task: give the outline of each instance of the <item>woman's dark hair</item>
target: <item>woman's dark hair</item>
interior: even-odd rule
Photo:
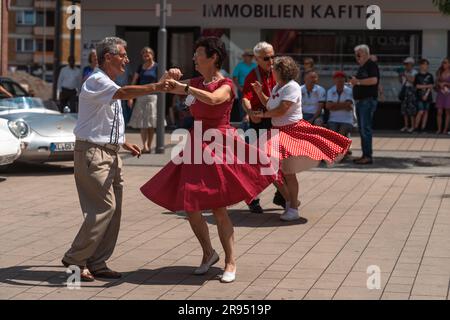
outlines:
[[[225,60],[227,56],[225,45],[219,38],[215,37],[201,37],[201,38],[197,40],[194,50],[195,50],[200,47],[204,47],[205,48],[205,52],[207,57],[210,58],[215,54],[217,55],[217,59],[215,63],[217,69],[221,69],[222,65]]]

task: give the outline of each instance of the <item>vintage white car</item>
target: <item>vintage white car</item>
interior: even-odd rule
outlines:
[[[16,97],[7,99],[0,99],[0,117],[9,121],[9,126],[18,132],[19,136],[25,147],[17,161],[38,162],[38,163],[58,161],[72,161],[74,152],[75,137],[73,133],[77,118],[76,114],[63,113],[45,108],[44,104],[41,99],[29,97]]]
[[[8,120],[4,119],[0,119],[0,166],[8,165],[14,162],[21,154],[21,142],[19,138],[20,135],[19,128],[15,126]]]

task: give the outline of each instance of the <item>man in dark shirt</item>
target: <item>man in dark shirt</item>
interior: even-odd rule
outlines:
[[[353,163],[364,165],[373,163],[372,154],[373,154],[372,145],[372,126],[374,114],[378,103],[378,88],[380,75],[378,67],[376,63],[370,59],[370,48],[366,45],[360,45],[355,48],[355,54],[357,63],[360,65],[356,75],[350,81],[353,87],[353,97],[356,103],[356,112],[361,139],[362,153],[362,157],[355,159]]]
[[[242,105],[247,114],[250,128],[255,130],[258,133],[260,129],[270,129],[272,126],[270,118],[263,118],[263,119],[252,116],[252,111],[266,110],[253,88],[253,84],[257,81],[261,84],[264,95],[269,96],[276,84],[273,68],[274,60],[275,56],[273,46],[266,42],[260,42],[255,46],[254,51],[257,67],[252,70],[247,76],[244,83]],[[263,209],[261,208],[259,199],[254,199],[249,205],[250,211],[254,213],[263,213]],[[285,207],[285,200],[279,192],[277,191],[274,198],[274,203],[281,206]]]

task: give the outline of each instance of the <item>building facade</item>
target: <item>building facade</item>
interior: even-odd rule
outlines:
[[[10,68],[15,68],[18,70],[24,70],[36,76],[42,77],[48,81],[52,81],[53,75],[54,54],[55,46],[55,24],[56,0],[10,0],[8,44],[9,44],[8,56]],[[71,1],[63,1],[62,12],[61,49],[61,62],[65,64],[70,53],[70,32],[65,22],[69,15],[66,11],[68,7],[72,4]],[[75,34],[75,57],[77,64],[81,64],[80,53],[80,45],[81,37],[80,32],[78,29]]]
[[[313,0],[304,1],[288,0],[273,1],[267,0],[225,1],[213,0],[168,0],[169,7],[168,28],[168,63],[172,66],[179,66],[188,74],[193,73],[192,58],[194,40],[201,35],[217,35],[225,41],[229,50],[229,60],[226,64],[226,69],[230,72],[240,59],[242,51],[262,40],[272,43],[279,54],[291,55],[300,62],[305,57],[314,57],[324,85],[331,85],[331,73],[339,68],[352,75],[355,69],[353,47],[365,42],[378,57],[386,89],[386,99],[391,100],[397,96],[397,73],[405,57],[412,56],[416,58],[426,57],[432,62],[432,69],[436,69],[442,59],[449,54],[449,42],[450,17],[443,16],[433,5],[431,0],[390,1],[384,0],[376,2],[381,10],[381,30],[369,30],[367,26],[366,8],[374,2],[370,0]],[[82,64],[86,64],[87,54],[97,41],[106,36],[117,35],[126,39],[129,45],[128,49],[134,68],[140,63],[139,49],[145,46],[150,46],[156,50],[159,20],[156,10],[159,0],[129,0],[125,2],[118,0],[101,1],[97,0],[81,0],[82,18]]]

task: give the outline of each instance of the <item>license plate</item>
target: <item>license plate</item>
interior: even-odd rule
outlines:
[[[50,151],[53,152],[61,152],[74,151],[74,147],[75,143],[73,142],[70,142],[66,143],[51,143],[50,146]]]

